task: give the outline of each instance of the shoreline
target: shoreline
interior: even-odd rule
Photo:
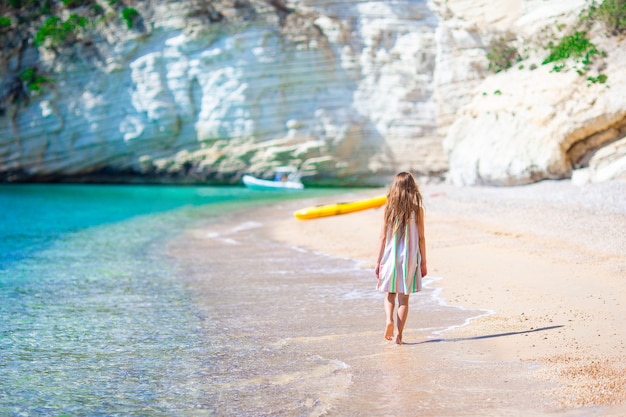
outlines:
[[[626,336],[621,329],[626,310],[626,253],[626,182],[616,182],[578,187],[567,181],[548,181],[540,183],[509,188],[459,188],[438,184],[421,186],[426,212],[426,234],[429,275],[444,278],[432,284],[441,289],[441,297],[448,305],[494,312],[471,320],[468,324],[443,332],[442,340],[461,342],[439,344],[451,353],[470,361],[485,361],[499,369],[494,385],[503,378],[516,379],[511,370],[519,372],[519,366],[532,368],[521,385],[538,384],[552,412],[591,413],[603,416],[617,416],[626,414]],[[351,214],[305,221],[293,219],[280,220],[271,225],[271,237],[284,243],[314,251],[357,260],[363,268],[372,268],[383,209],[373,209]],[[374,197],[386,191],[374,189],[345,196],[344,200]],[[409,314],[408,327],[418,326],[419,317]],[[302,206],[327,203],[318,201],[299,201]],[[412,342],[416,335],[408,332],[406,339]],[[529,398],[528,406],[537,402],[537,398]]]

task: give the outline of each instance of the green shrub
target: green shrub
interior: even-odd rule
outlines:
[[[70,35],[74,34],[79,28],[84,28],[88,22],[87,18],[72,13],[66,21],[61,21],[60,17],[54,16],[48,17],[33,38],[35,46],[41,46],[45,44],[46,39],[50,39],[52,45],[59,45],[66,41]]]
[[[91,9],[95,14],[100,15],[104,13],[104,8],[98,4],[96,3],[94,3],[90,5]]]
[[[603,23],[610,34],[617,35],[624,33],[626,33],[626,0],[604,0],[598,5],[594,0],[586,11],[585,9],[584,19],[594,20],[598,20]]]
[[[586,79],[591,83],[597,83],[604,84],[608,80],[608,76],[605,74],[600,74],[596,77],[593,77],[591,76]]]
[[[571,67],[582,77],[590,70],[589,66],[592,62],[593,57],[597,55],[606,56],[606,52],[598,50],[596,46],[588,39],[586,31],[579,30],[570,35],[566,35],[556,44],[550,42],[548,46],[550,52],[548,56],[542,63],[544,65],[550,63],[555,64],[550,72],[560,72],[566,68],[566,60],[571,59],[582,64],[582,68],[577,68],[575,65]],[[596,77],[590,76],[587,78],[589,84],[594,83],[604,84],[608,78],[605,74],[600,74]]]
[[[502,37],[491,42],[488,49],[487,58],[489,61],[488,70],[498,73],[498,72],[509,69],[511,67],[516,63],[521,61],[522,58],[517,49],[511,45],[511,41],[510,37]]]
[[[0,16],[0,29],[7,28],[11,26],[11,18],[6,16],[2,16],[1,18]]]
[[[572,35],[564,36],[559,43],[555,45],[552,42],[548,45],[550,52],[549,56],[542,62],[543,65],[550,63],[568,59],[569,58],[584,58],[583,62],[585,65],[589,63],[591,57],[599,52],[596,47],[587,37],[587,33],[583,31],[577,31]]]
[[[565,64],[561,63],[562,64],[558,64],[554,65],[551,71],[552,72],[560,72],[565,68]]]
[[[121,16],[122,18],[126,23],[128,29],[132,28],[134,23],[134,19],[140,16],[137,10],[133,8],[124,8],[121,12]]]
[[[55,37],[61,37],[59,25],[60,18],[54,16],[47,18],[37,32],[34,37],[34,46],[41,46],[45,42],[46,38],[54,36]]]
[[[72,8],[74,8],[90,4],[92,0],[61,0],[65,7]]]
[[[47,77],[38,74],[38,71],[32,67],[28,67],[19,74],[19,78],[25,83],[30,91],[42,91],[42,84],[52,82],[53,80]]]
[[[10,7],[16,9],[28,8],[30,9],[42,11],[42,9],[45,13],[49,13],[51,0],[9,0],[8,2],[4,1],[1,3],[3,7],[7,2]]]

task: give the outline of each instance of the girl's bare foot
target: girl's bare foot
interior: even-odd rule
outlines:
[[[396,335],[395,343],[399,345],[403,344],[402,339],[402,335],[398,335],[397,337]]]
[[[388,323],[386,326],[386,328],[384,338],[389,341],[390,341],[393,339],[394,333],[394,324],[392,323]]]

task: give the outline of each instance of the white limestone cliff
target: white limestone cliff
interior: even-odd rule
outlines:
[[[357,184],[380,183],[398,169],[409,169],[424,175],[441,173],[448,167],[435,126],[432,87],[434,60],[434,30],[438,20],[423,1],[397,3],[348,1],[330,6],[322,1],[298,2],[286,19],[293,19],[291,33],[277,22],[265,2],[258,2],[254,11],[270,16],[240,25],[191,26],[184,12],[192,2],[153,2],[151,10],[140,10],[149,33],[133,33],[118,27],[104,32],[109,41],[100,47],[107,63],[96,68],[79,60],[71,65],[49,58],[48,67],[56,67],[54,87],[31,99],[29,105],[13,109],[12,116],[0,117],[0,168],[8,180],[79,175],[127,173],[158,177],[172,177],[181,181],[233,181],[246,171],[266,176],[274,165],[293,164],[304,171],[305,180]],[[229,9],[222,9],[228,18]]]
[[[403,1],[292,1],[275,10],[266,1],[249,1],[247,10],[227,1],[221,2],[220,15],[195,0],[147,2],[140,6],[141,30],[127,30],[118,22],[106,21],[98,28],[100,40],[90,48],[72,49],[76,59],[60,59],[44,47],[28,49],[18,61],[14,55],[0,56],[0,84],[6,86],[19,68],[39,60],[56,81],[41,92],[17,103],[4,102],[0,114],[0,179],[11,181],[140,176],[146,180],[184,182],[235,182],[245,172],[266,176],[277,165],[296,165],[310,182],[346,184],[383,184],[398,170],[409,170],[419,175],[444,175],[454,184],[520,184],[547,178],[577,177],[577,183],[625,177],[623,143],[626,123],[626,51],[623,39],[605,37],[597,27],[592,40],[609,54],[595,63],[608,77],[607,84],[590,83],[574,71],[555,73],[541,63],[545,55],[546,27],[572,23],[586,2],[549,0],[505,0],[497,2],[463,0]],[[490,42],[510,31],[526,51],[524,61],[498,75],[488,71],[486,54]]]

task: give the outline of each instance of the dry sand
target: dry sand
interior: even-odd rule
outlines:
[[[578,187],[567,181],[546,181],[528,186],[507,188],[460,188],[439,184],[421,185],[426,212],[426,234],[429,275],[443,278],[434,284],[442,289],[442,296],[449,305],[488,310],[492,313],[440,335],[447,341],[471,339],[471,343],[445,344],[472,364],[473,358],[494,363],[540,363],[528,378],[555,388],[546,393],[560,410],[589,410],[589,415],[626,416],[626,197],[626,182],[616,182]],[[277,221],[273,226],[273,237],[283,242],[321,252],[362,261],[363,268],[372,268],[383,209],[373,209],[351,214],[305,221],[290,219]],[[372,189],[344,196],[346,201],[384,194],[385,189]],[[305,206],[330,202],[318,199],[304,202]],[[408,333],[405,339],[417,336]]]

